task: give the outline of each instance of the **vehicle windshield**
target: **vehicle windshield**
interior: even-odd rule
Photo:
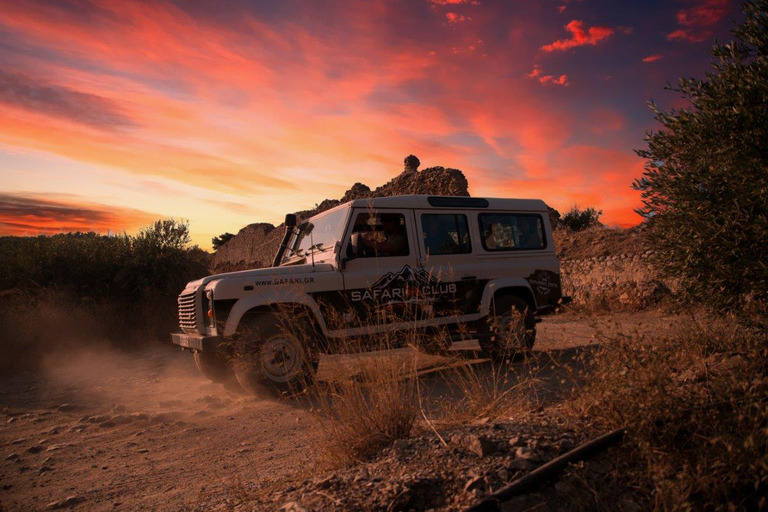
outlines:
[[[346,223],[347,216],[349,212],[349,208],[343,208],[334,212],[317,216],[299,224],[299,232],[283,259],[283,264],[296,263],[300,260],[304,260],[313,255],[314,261],[326,260],[331,258],[337,242],[341,241]]]

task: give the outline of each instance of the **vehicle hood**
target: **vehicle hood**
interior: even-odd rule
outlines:
[[[309,274],[327,272],[331,272],[335,269],[333,265],[326,263],[316,263],[316,265],[308,264],[274,267],[263,268],[211,275],[198,280],[189,282],[186,287],[185,291],[191,290],[215,281],[236,279],[237,280],[243,280],[272,278],[284,276],[292,276],[302,274]]]

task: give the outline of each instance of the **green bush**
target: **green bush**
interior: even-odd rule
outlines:
[[[599,218],[602,214],[602,210],[597,210],[593,208],[586,208],[582,210],[577,206],[573,206],[561,219],[562,224],[572,231],[581,231],[588,228],[601,225]]]
[[[187,223],[162,219],[134,236],[123,234],[107,236],[91,233],[75,233],[33,237],[0,237],[0,301],[0,340],[5,348],[13,347],[5,367],[18,367],[11,359],[27,361],[42,348],[64,337],[81,340],[97,333],[100,339],[124,345],[157,340],[167,342],[168,332],[174,329],[177,322],[176,298],[187,282],[208,274],[209,255],[195,246],[189,248],[189,231]]]
[[[642,193],[643,207],[637,211],[647,218],[651,243],[657,248],[660,266],[668,276],[679,278],[685,296],[722,310],[760,309],[768,300],[768,153],[768,5],[765,0],[744,3],[745,21],[733,29],[734,40],[726,44],[715,44],[711,51],[714,58],[713,69],[704,79],[683,78],[675,90],[691,103],[689,107],[665,112],[650,103],[663,130],[647,135],[648,148],[636,152],[647,160],[644,175],[633,184]]]

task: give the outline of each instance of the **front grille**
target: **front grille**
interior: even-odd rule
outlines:
[[[196,313],[196,306],[195,302],[196,292],[190,292],[192,293],[183,294],[178,297],[179,325],[184,332],[198,332]]]

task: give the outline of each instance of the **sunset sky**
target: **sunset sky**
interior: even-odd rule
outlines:
[[[401,172],[405,155],[416,154],[424,167],[438,165],[459,168],[467,175],[472,196],[539,197],[562,212],[575,204],[603,209],[606,224],[626,226],[638,223],[639,198],[630,185],[642,172],[643,162],[631,150],[642,148],[644,132],[659,128],[646,102],[652,99],[664,107],[685,107],[678,94],[663,89],[680,76],[702,76],[710,67],[707,52],[714,38],[728,39],[732,20],[739,19],[738,4],[725,0],[637,1],[565,0],[418,0],[339,2],[317,1],[143,2],[95,0],[37,2],[0,0],[0,234],[29,235],[67,231],[133,231],[162,216],[189,219],[194,242],[210,249],[210,237],[256,222],[280,223],[286,212],[309,208],[326,198],[339,198],[356,181],[376,188]]]

